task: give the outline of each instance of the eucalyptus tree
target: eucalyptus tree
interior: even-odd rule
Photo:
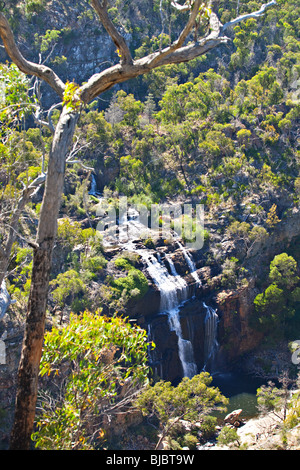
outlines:
[[[0,201],[0,218],[1,222],[0,229],[0,319],[3,317],[10,303],[10,297],[6,289],[5,280],[9,266],[12,249],[18,233],[19,219],[24,210],[27,203],[45,180],[45,176],[42,171],[38,177],[19,181],[16,177],[16,167],[20,171],[28,170],[28,163],[23,154],[25,149],[25,139],[21,138],[24,144],[11,144],[16,132],[21,129],[25,116],[29,113],[37,114],[38,102],[35,94],[30,93],[30,81],[27,76],[20,72],[14,64],[0,64],[0,75],[1,79],[0,88],[0,149],[2,170],[6,172],[6,179],[7,183],[1,192]],[[24,186],[19,190],[20,183]]]
[[[40,361],[43,342],[46,306],[48,291],[52,252],[56,235],[57,221],[63,188],[67,152],[72,141],[81,110],[85,106],[101,94],[118,84],[147,73],[154,69],[169,64],[176,64],[189,61],[229,41],[225,33],[228,28],[250,18],[259,18],[270,7],[276,4],[275,0],[262,5],[258,11],[242,15],[222,25],[217,15],[211,8],[210,0],[186,0],[185,3],[175,0],[170,3],[176,15],[184,15],[183,20],[184,25],[178,37],[166,47],[161,44],[158,51],[137,59],[132,56],[128,43],[108,13],[113,2],[108,0],[91,0],[91,4],[104,28],[117,48],[119,58],[119,62],[99,73],[95,73],[82,85],[62,81],[53,69],[43,64],[31,62],[24,57],[16,43],[8,21],[3,13],[0,13],[0,35],[8,55],[21,71],[30,76],[35,76],[47,83],[57,94],[62,104],[62,110],[56,126],[48,159],[48,168],[36,239],[33,245],[33,262],[31,288],[29,296],[24,339],[19,369],[14,423],[11,438],[10,449],[28,449],[34,422]],[[199,37],[200,30],[205,32],[203,37]]]

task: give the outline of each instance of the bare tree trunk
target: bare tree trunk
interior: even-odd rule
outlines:
[[[8,268],[10,260],[11,253],[13,245],[17,237],[17,231],[20,217],[26,205],[30,199],[32,195],[39,185],[35,186],[34,181],[30,186],[24,189],[16,207],[9,221],[9,225],[10,227],[8,235],[7,240],[4,247],[0,247],[0,286],[6,275]]]
[[[26,323],[26,327],[18,373],[18,379],[16,403],[14,424],[11,435],[10,450],[26,450],[30,448],[30,440],[33,429],[37,396],[39,368],[44,336],[45,317],[53,248],[57,230],[57,221],[64,184],[65,160],[69,145],[71,144],[78,118],[78,113],[73,113],[64,108],[58,123],[56,129],[49,158],[49,162],[45,192],[41,209],[37,237],[37,243],[34,249],[32,276]]]

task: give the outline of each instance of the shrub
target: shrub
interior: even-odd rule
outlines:
[[[267,239],[267,238],[269,235],[267,231],[264,227],[260,226],[254,226],[249,233],[249,238],[251,242],[258,241],[262,242]]]
[[[267,215],[267,219],[266,221],[267,225],[271,228],[275,226],[276,224],[280,222],[280,220],[277,215],[277,205],[275,204],[273,204],[269,211]]]
[[[123,258],[117,258],[114,262],[116,267],[117,267],[125,271],[129,271],[129,270],[133,269],[133,267],[132,265],[127,259]]]
[[[75,270],[70,270],[63,273],[59,274],[56,279],[52,280],[50,283],[51,286],[58,286],[54,290],[52,294],[54,299],[58,302],[62,308],[69,296],[73,302],[75,294],[84,293],[86,289],[86,287],[79,275]]]
[[[57,236],[59,242],[65,247],[72,249],[77,244],[81,242],[80,236],[82,231],[80,223],[76,221],[72,221],[68,218],[63,218],[58,221]]]
[[[147,382],[147,375],[149,371],[147,364],[147,344],[145,331],[118,317],[108,319],[98,311],[94,314],[86,311],[80,316],[71,314],[69,323],[63,327],[55,327],[45,335],[45,341],[40,371],[42,376],[49,376],[52,383],[56,381],[59,388],[59,396],[53,397],[49,390],[43,396],[41,412],[37,418],[36,431],[33,437],[39,450],[76,450],[100,448],[104,443],[105,416],[114,417],[120,409],[124,415],[124,396],[129,403]]]
[[[86,270],[90,271],[94,274],[95,274],[99,272],[104,268],[105,268],[107,264],[107,260],[102,255],[98,255],[96,256],[84,257],[81,261],[81,265],[84,270]]]
[[[138,299],[143,297],[146,293],[148,289],[148,281],[144,274],[140,271],[138,269],[132,268],[128,273],[126,277],[121,277],[112,281],[112,285],[119,291],[120,295],[126,296],[128,300],[132,298]]]
[[[235,222],[230,223],[232,224],[228,227],[228,231],[229,235],[240,238],[246,238],[248,237],[248,233],[251,225],[246,222],[233,221]]]
[[[28,19],[30,19],[34,13],[41,13],[45,8],[45,0],[27,0],[26,2],[25,9],[25,13]]]
[[[234,444],[240,446],[240,439],[239,437],[236,429],[226,426],[224,427],[223,427],[217,439],[218,443],[226,446],[230,444]]]
[[[237,136],[239,143],[245,144],[248,143],[251,136],[251,131],[247,129],[241,129],[237,132]]]
[[[286,253],[282,253],[278,255],[276,255],[270,264],[270,270],[269,277],[272,283],[276,283],[280,287],[286,287],[290,288],[294,286],[299,280],[298,276],[296,275],[297,271],[297,263],[294,258]]]
[[[189,433],[185,435],[183,441],[183,445],[188,447],[191,450],[195,450],[198,442],[198,437],[190,433]]]
[[[203,439],[207,440],[211,438],[216,432],[217,418],[212,416],[205,416],[201,424],[201,435]]]

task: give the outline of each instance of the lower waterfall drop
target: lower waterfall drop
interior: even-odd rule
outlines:
[[[203,306],[204,306],[206,310],[205,323],[204,354],[204,359],[205,361],[203,369],[205,371],[208,366],[213,369],[215,355],[218,348],[217,333],[219,317],[214,309],[203,302]]]
[[[159,253],[155,254],[148,250],[135,247],[134,240],[138,238],[140,234],[145,228],[140,222],[137,213],[132,214],[125,213],[119,223],[119,237],[122,242],[124,248],[134,251],[139,254],[145,263],[147,271],[159,290],[160,294],[160,313],[166,313],[168,317],[169,328],[176,333],[178,340],[178,353],[184,376],[190,378],[197,374],[197,366],[195,362],[192,342],[183,338],[180,320],[180,308],[188,299],[189,288],[184,278],[180,276],[177,272],[171,256],[166,253],[165,258],[169,265],[170,273]],[[191,272],[198,286],[202,284],[197,274],[195,265],[191,257],[183,246],[179,244]],[[156,373],[158,368],[156,363],[155,365]],[[160,365],[160,372],[162,372],[162,365]],[[150,334],[150,325],[148,332]]]
[[[171,330],[175,332],[178,338],[178,351],[183,371],[183,376],[191,378],[197,373],[197,367],[195,363],[192,345],[190,341],[186,340],[182,337],[182,332],[179,313],[181,304],[187,300],[187,291],[188,287],[183,278],[178,275],[169,257],[168,259],[172,275],[169,273],[165,265],[152,254],[143,250],[137,250],[145,262],[149,274],[159,289],[160,293],[160,313],[166,313],[168,316],[168,320]]]

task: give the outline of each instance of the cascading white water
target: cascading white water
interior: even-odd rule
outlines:
[[[90,187],[89,195],[91,195],[95,197],[99,196],[100,194],[97,190],[97,184],[96,179],[94,175],[95,174],[92,174],[91,179],[91,189]]]
[[[210,368],[214,367],[213,366],[213,361],[218,348],[217,333],[219,317],[214,309],[203,302],[203,306],[204,306],[206,310],[205,323],[204,355],[204,366],[203,370],[206,370],[207,365],[210,363]]]
[[[189,267],[191,275],[193,276],[198,286],[201,286],[201,281],[197,273],[195,264],[191,256],[183,245],[178,241],[177,242],[178,245],[182,251],[186,261]]]
[[[191,378],[197,373],[197,367],[195,363],[192,345],[190,341],[183,339],[179,313],[181,304],[187,300],[187,293],[188,287],[184,280],[179,276],[171,259],[168,259],[171,270],[171,275],[163,262],[159,260],[152,254],[143,250],[137,250],[146,264],[146,268],[149,274],[159,289],[160,293],[160,313],[166,313],[168,316],[169,326],[176,334],[178,338],[178,347],[179,357],[181,361],[184,376]]]
[[[132,250],[139,254],[145,263],[148,272],[153,281],[158,287],[160,294],[160,313],[167,313],[170,329],[176,333],[178,340],[178,352],[182,367],[184,376],[191,378],[197,373],[197,367],[195,362],[192,343],[182,337],[182,331],[179,314],[181,305],[188,300],[188,286],[186,282],[177,272],[171,256],[167,254],[165,257],[169,265],[171,273],[170,274],[163,260],[160,259],[159,253],[154,254],[146,249],[136,248],[134,242],[146,228],[140,221],[137,210],[131,213],[125,212],[122,216],[119,222],[119,241],[125,249]],[[195,266],[192,259],[183,246],[179,244],[184,255],[190,271],[199,286],[201,282],[197,274]]]
[[[180,321],[179,312],[179,308],[175,308],[168,312],[168,316],[170,328],[176,332],[178,338],[178,342],[179,356],[182,364],[183,372],[183,376],[191,378],[197,374],[197,367],[194,358],[193,348],[191,342],[182,338],[182,331]]]
[[[170,255],[166,254],[166,258],[170,267],[171,273],[174,279],[174,281],[177,285],[180,291],[180,293],[182,301],[187,300],[188,296],[188,286],[186,282],[177,272],[173,261]]]

